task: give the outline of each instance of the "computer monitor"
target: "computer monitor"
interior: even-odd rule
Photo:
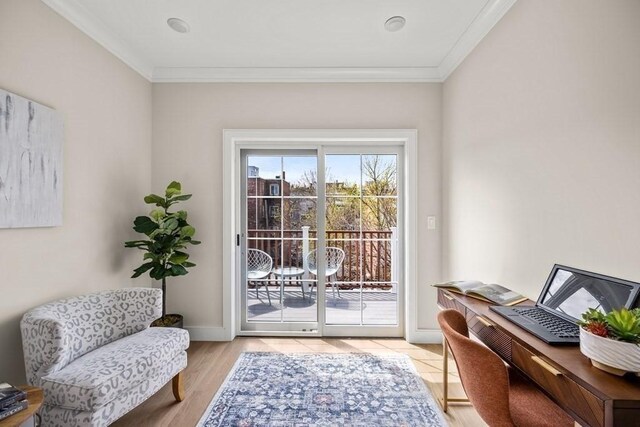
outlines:
[[[640,283],[633,282],[555,264],[541,293],[536,305],[575,323],[587,309],[594,308],[606,313],[616,309],[632,307],[640,293]]]

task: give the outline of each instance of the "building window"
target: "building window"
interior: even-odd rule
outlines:
[[[269,194],[271,196],[279,196],[280,194],[279,190],[280,188],[279,184],[270,184],[269,191],[270,189]]]

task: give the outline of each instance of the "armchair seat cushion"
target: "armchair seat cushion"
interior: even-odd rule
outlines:
[[[189,336],[187,330],[159,327],[149,328],[110,343],[83,355],[60,370],[41,378],[41,385],[44,391],[45,404],[76,410],[92,411],[110,402],[129,389],[143,383],[185,351],[189,345]]]

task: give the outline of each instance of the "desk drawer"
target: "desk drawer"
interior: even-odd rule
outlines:
[[[536,355],[514,341],[512,347],[512,358],[513,364],[522,370],[542,388],[548,392],[561,407],[573,412],[590,426],[604,426],[604,416],[605,406],[603,401],[567,377],[543,356]]]
[[[472,310],[467,310],[467,314],[466,318],[469,329],[486,345],[508,362],[511,362],[512,358],[512,341],[510,337],[495,327],[492,322],[485,318],[476,314]]]
[[[466,307],[457,300],[453,294],[448,291],[439,288],[438,293],[438,305],[446,309],[454,309],[460,312],[464,317],[466,313]]]

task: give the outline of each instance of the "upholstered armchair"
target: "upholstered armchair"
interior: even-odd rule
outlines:
[[[44,426],[106,426],[140,404],[173,378],[175,398],[180,401],[183,397],[181,374],[187,365],[188,331],[175,328],[149,328],[149,324],[161,315],[162,290],[149,288],[130,288],[100,292],[61,300],[37,307],[24,315],[21,326],[26,371],[28,384],[44,388],[44,403],[41,410]]]

